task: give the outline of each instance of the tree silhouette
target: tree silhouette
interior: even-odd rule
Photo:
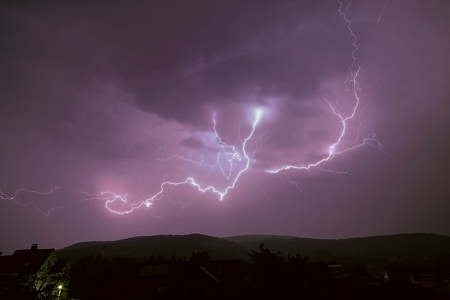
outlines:
[[[250,253],[248,254],[252,260],[255,265],[258,265],[267,267],[281,264],[284,260],[280,251],[278,251],[275,253],[271,252],[269,249],[264,246],[264,242],[259,245],[260,251],[258,252],[253,250],[251,254]]]
[[[252,253],[247,253],[253,262],[252,274],[251,274],[255,284],[256,284],[256,289],[263,293],[270,293],[274,292],[274,287],[279,286],[283,281],[285,276],[284,267],[284,260],[282,255],[280,251],[273,252],[264,246],[264,243],[261,243],[259,247],[259,251],[252,251]]]
[[[35,273],[20,273],[16,275],[7,276],[3,276],[0,285],[1,287],[0,294],[14,296],[14,299],[29,299],[35,300],[53,299],[60,295],[58,287],[59,285],[63,286],[65,290],[67,289],[66,284],[70,278],[68,274],[65,270],[56,272],[50,268],[44,268]],[[65,293],[58,299],[63,299]]]

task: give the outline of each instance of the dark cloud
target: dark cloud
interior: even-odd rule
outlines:
[[[166,1],[147,1],[130,4],[126,9],[117,10],[117,3],[90,4],[84,2],[61,5],[48,3],[25,9],[14,7],[4,9],[4,30],[8,32],[2,43],[8,46],[2,60],[10,68],[9,77],[15,76],[11,93],[18,97],[19,82],[28,89],[20,99],[27,104],[37,97],[40,103],[49,101],[58,112],[58,106],[76,101],[76,99],[62,99],[57,95],[68,90],[83,90],[91,85],[94,78],[116,79],[122,88],[133,96],[136,103],[143,110],[180,121],[200,125],[202,121],[206,121],[202,110],[208,105],[221,106],[221,101],[245,101],[242,96],[252,92],[258,102],[267,97],[289,98],[293,101],[304,101],[305,96],[317,93],[319,81],[333,76],[344,68],[348,62],[339,59],[348,53],[348,39],[340,39],[346,29],[333,26],[339,17],[335,14],[336,4],[327,6],[300,1],[262,2],[197,1],[175,5]],[[22,61],[22,71],[15,62],[11,67],[11,61]]]

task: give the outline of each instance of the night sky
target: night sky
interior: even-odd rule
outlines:
[[[59,248],[83,241],[120,239],[140,235],[200,233],[216,236],[252,234],[275,234],[317,238],[342,238],[414,232],[426,232],[450,235],[450,37],[450,2],[445,0],[423,1],[335,1],[208,1],[159,1],[1,1],[0,10],[0,249],[6,255],[37,242],[44,248]]]

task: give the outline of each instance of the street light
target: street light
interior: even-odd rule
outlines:
[[[58,288],[59,289],[58,298],[59,300],[61,293],[61,291],[63,287],[62,285],[59,285]]]

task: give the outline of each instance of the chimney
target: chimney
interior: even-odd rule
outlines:
[[[32,250],[37,250],[38,248],[38,244],[32,244],[31,249]]]

